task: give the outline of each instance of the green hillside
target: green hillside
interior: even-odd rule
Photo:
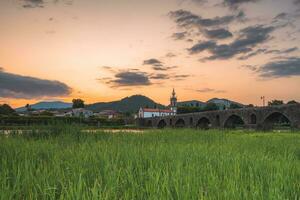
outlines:
[[[141,95],[132,95],[134,96],[127,97],[122,99],[118,101],[108,102],[101,102],[93,104],[87,105],[86,108],[95,112],[98,112],[104,110],[115,110],[121,112],[137,112],[140,107],[144,107],[155,108],[155,107],[160,108],[165,108],[165,106],[157,103],[145,96]]]

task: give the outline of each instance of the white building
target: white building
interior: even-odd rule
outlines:
[[[158,109],[144,108],[140,108],[138,116],[140,118],[147,118],[156,117],[167,116],[174,115],[177,113],[175,113],[171,110]]]
[[[158,109],[144,108],[140,108],[138,115],[139,118],[147,118],[156,117],[169,116],[176,115],[177,111],[177,99],[176,94],[174,88],[172,94],[172,95],[170,99],[170,109]]]

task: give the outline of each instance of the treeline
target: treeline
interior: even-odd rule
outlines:
[[[183,114],[201,112],[218,110],[233,109],[245,108],[249,108],[254,107],[253,103],[246,106],[238,105],[240,104],[231,103],[229,107],[225,108],[227,107],[224,105],[218,105],[215,103],[209,103],[202,107],[185,106],[181,106],[177,108],[177,113],[179,114]],[[283,105],[285,104],[284,101],[280,100],[273,100],[268,102],[268,106],[276,106]],[[290,102],[289,100],[286,104],[296,104],[299,102],[292,100]]]
[[[93,117],[85,119],[86,118],[72,117],[62,117],[42,116],[0,116],[0,126],[22,126],[43,125],[49,125],[58,123],[65,124],[79,124],[91,126],[96,126],[100,127],[107,126],[121,126],[125,125],[125,120],[123,119],[115,119],[97,118],[93,118]]]
[[[226,109],[225,105],[221,106],[211,102],[211,103],[206,104],[204,107],[200,107],[186,106],[181,106],[177,108],[177,113],[180,114],[192,113],[199,112],[211,111],[218,110],[224,110]],[[236,109],[241,108],[244,106],[240,106],[242,105],[232,103],[228,109]],[[250,108],[253,105],[249,105]]]
[[[281,105],[285,104],[283,100],[273,100],[268,102],[268,106],[274,106]],[[287,104],[297,104],[298,102],[294,100],[290,100],[292,101],[288,101]]]

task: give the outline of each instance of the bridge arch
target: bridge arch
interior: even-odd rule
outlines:
[[[291,121],[284,113],[276,111],[277,112],[272,112],[272,113],[266,116],[263,122],[263,128],[266,129],[271,129],[276,127],[277,128],[286,128],[291,127]]]
[[[244,127],[245,123],[242,117],[238,115],[234,114],[230,115],[225,121],[224,124],[224,128],[231,128]]]
[[[208,128],[212,125],[211,124],[210,120],[206,117],[203,117],[199,119],[197,123],[196,127],[202,129],[210,129]]]
[[[157,127],[161,129],[165,128],[167,125],[166,121],[163,119],[161,119],[158,123]]]
[[[181,128],[185,126],[185,121],[181,118],[180,118],[176,121],[175,126],[176,127]]]

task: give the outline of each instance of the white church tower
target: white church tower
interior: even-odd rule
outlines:
[[[171,111],[175,114],[177,113],[177,99],[176,94],[174,89],[173,87],[172,97],[171,95],[170,102],[170,107]]]

